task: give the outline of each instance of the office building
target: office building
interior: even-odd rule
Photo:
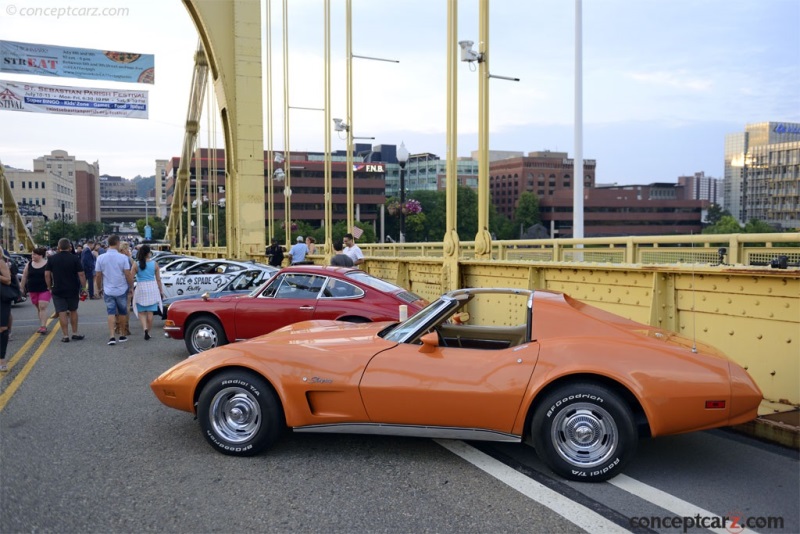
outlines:
[[[800,228],[800,123],[763,122],[746,125],[744,131],[725,136],[724,206],[742,225],[753,218],[775,226],[779,230]]]

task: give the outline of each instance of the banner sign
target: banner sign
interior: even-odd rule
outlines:
[[[92,49],[65,47],[41,44],[34,44],[0,40],[0,72],[65,77],[123,82],[154,84],[154,55],[107,51]]]
[[[127,118],[148,118],[148,92],[144,90],[137,91],[44,85],[5,81],[0,81],[0,110],[6,110],[58,114]]]

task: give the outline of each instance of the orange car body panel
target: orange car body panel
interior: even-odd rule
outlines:
[[[695,354],[690,341],[573,301],[564,295],[537,291],[533,311],[533,341],[503,350],[484,350],[397,344],[375,335],[390,323],[344,324],[332,321],[309,321],[286,327],[265,336],[198,354],[168,370],[150,385],[157,396],[167,406],[192,412],[204,378],[224,367],[247,368],[265,377],[274,387],[283,406],[289,427],[359,422],[489,429],[522,437],[531,407],[536,405],[537,395],[551,383],[577,375],[602,377],[623,386],[637,399],[647,418],[653,436],[712,428],[754,419],[762,394],[744,370],[711,348],[698,346]],[[724,409],[706,409],[705,402],[724,399]]]

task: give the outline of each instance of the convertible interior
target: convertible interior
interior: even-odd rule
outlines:
[[[506,349],[526,343],[526,325],[510,326],[483,326],[444,324],[437,328],[441,346],[491,350]]]

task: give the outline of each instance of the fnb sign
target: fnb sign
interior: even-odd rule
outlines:
[[[355,172],[378,173],[385,173],[385,165],[382,163],[355,163],[353,168]]]

